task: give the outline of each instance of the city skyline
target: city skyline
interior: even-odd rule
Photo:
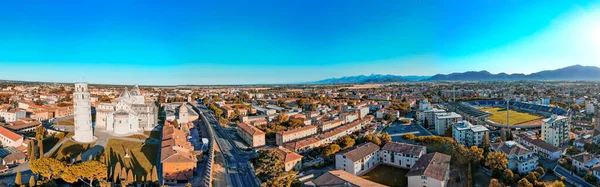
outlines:
[[[57,82],[76,82],[85,77],[85,81],[97,84],[184,85],[270,84],[306,82],[335,77],[376,74],[411,75],[429,75],[484,70],[494,73],[530,73],[578,64],[600,66],[600,55],[594,52],[600,45],[600,24],[594,21],[600,19],[600,4],[594,1],[512,2],[481,2],[475,1],[458,4],[442,2],[394,2],[362,4],[358,1],[286,3],[278,2],[238,2],[225,5],[191,1],[175,5],[162,2],[116,2],[31,4],[6,3],[0,9],[0,63],[7,70],[0,78],[6,80]],[[434,3],[440,6],[429,6]]]

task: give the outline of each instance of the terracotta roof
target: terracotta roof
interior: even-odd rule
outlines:
[[[257,135],[265,135],[266,133],[255,127],[247,124],[245,123],[237,123],[238,127],[241,129],[245,132],[249,134],[254,136]]]
[[[286,163],[298,160],[303,158],[304,157],[300,155],[283,147],[279,146],[280,147],[272,148],[273,149],[280,153],[284,158],[284,163]]]
[[[334,170],[323,174],[317,178],[313,181],[316,186],[349,186],[348,183],[352,184],[353,186],[366,187],[387,187],[381,184],[370,181],[341,170]]]
[[[0,126],[0,134],[4,136],[9,139],[13,140],[14,141],[18,141],[18,140],[23,138],[22,136],[13,132],[9,130],[4,127]]]
[[[548,151],[552,152],[556,152],[561,151],[561,149],[546,142],[542,140],[538,139],[532,139],[528,137],[524,137],[523,140],[527,141],[536,146]]]
[[[310,131],[315,130],[316,133],[316,126],[308,125],[303,127],[292,129],[293,130],[283,131],[278,131],[277,134],[282,135],[288,135],[301,132],[304,131]]]
[[[431,153],[421,156],[406,175],[407,177],[412,176],[425,176],[439,180],[444,182],[446,174],[449,172],[449,165],[451,158],[451,156],[445,154],[434,152],[436,153]]]
[[[393,142],[387,142],[382,148],[382,150],[390,151],[400,153],[412,155],[419,155],[423,150],[424,152],[425,148],[426,147],[417,145],[403,143]]]
[[[305,147],[306,147],[310,145],[318,143],[320,140],[314,137],[311,137],[303,139],[296,141],[288,142],[284,144],[285,146],[286,147],[295,150]]]
[[[340,153],[337,153],[343,155],[348,159],[349,159],[354,162],[355,162],[364,158],[368,155],[376,152],[381,148],[375,144],[371,142],[369,142],[357,146]]]
[[[25,159],[26,155],[22,152],[15,152],[17,153],[13,153],[9,155],[8,155],[2,159],[3,161],[7,162],[11,162],[23,159]]]

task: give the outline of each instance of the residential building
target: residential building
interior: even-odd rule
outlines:
[[[447,186],[450,170],[450,164],[451,156],[445,154],[434,152],[436,153],[429,153],[421,156],[406,175],[408,182],[408,186],[413,187],[443,187]]]
[[[24,140],[23,136],[20,135],[12,131],[11,131],[4,127],[0,126],[0,141],[4,147],[18,147],[22,145]]]
[[[304,186],[321,187],[387,187],[387,186],[364,179],[355,175],[342,170],[333,170],[323,174],[311,182],[305,183]]]
[[[20,120],[8,123],[4,126],[8,129],[14,132],[23,133],[30,132],[34,132],[36,127],[37,127],[42,124],[41,123],[40,121],[28,119],[29,120]]]
[[[194,148],[187,139],[188,134],[187,134],[182,130],[174,127],[172,123],[167,121],[163,127],[160,157],[160,162],[162,166],[163,181],[170,184],[183,183],[187,182],[189,178],[193,177],[194,171],[197,165],[198,159],[194,150]]]
[[[462,116],[454,112],[445,112],[441,113],[434,113],[434,120],[435,130],[437,134],[441,136],[445,134],[448,128],[452,128],[453,124],[459,123],[457,122],[461,120],[462,120]]]
[[[485,126],[481,125],[473,125],[469,122],[465,120],[461,120],[453,126],[452,136],[457,142],[466,146],[480,146],[483,142],[483,140],[489,130]]]
[[[373,143],[369,142],[354,147],[346,150],[335,155],[335,163],[336,169],[345,171],[352,174],[356,175],[360,175],[365,173],[376,166],[380,163],[380,156],[379,151],[380,147]]]
[[[302,168],[302,158],[304,157],[288,149],[281,146],[279,146],[275,148],[270,148],[276,151],[282,155],[284,162],[284,171],[299,170]]]
[[[595,155],[587,152],[583,152],[583,153],[578,154],[571,157],[572,159],[572,166],[576,168],[578,170],[577,171],[586,173],[590,172],[593,167],[600,163],[600,159]]]
[[[491,143],[491,150],[501,152],[507,155],[508,161],[508,168],[512,170],[518,171],[518,173],[523,174],[528,173],[536,168],[538,163],[538,157],[534,155],[534,152],[520,144],[516,142],[512,141],[507,141],[505,142]]]
[[[245,123],[237,123],[238,128],[236,129],[241,138],[248,143],[250,147],[260,147],[265,145],[265,137],[266,133],[255,127],[251,125],[249,125]]]
[[[585,112],[588,114],[595,114],[596,110],[595,109],[595,105],[591,102],[586,102],[585,107]]]
[[[0,111],[0,117],[2,120],[3,118],[5,122],[13,122],[26,117],[26,111],[21,109],[13,108],[12,108],[5,111]]]
[[[380,152],[380,156],[382,163],[393,166],[408,169],[410,169],[422,155],[426,154],[426,147],[417,145],[403,143],[393,142],[388,142],[382,147]]]
[[[549,118],[542,120],[541,139],[550,144],[557,147],[561,147],[568,144],[570,139],[569,135],[570,129],[570,125],[566,116],[561,116],[553,115]]]
[[[529,149],[534,151],[538,156],[551,160],[556,160],[560,158],[562,154],[562,149],[555,146],[551,145],[544,141],[539,139],[534,139],[527,135],[523,133],[516,135],[514,140],[519,143],[523,145]]]
[[[334,119],[336,120],[332,120],[321,122],[319,125],[319,129],[320,127],[321,132],[325,132],[331,129],[337,128],[338,127],[344,124],[344,120],[342,119]]]
[[[284,143],[304,138],[317,134],[317,126],[308,125],[303,127],[297,128],[290,130],[284,131],[280,131],[276,132],[276,144],[279,145],[283,145]]]

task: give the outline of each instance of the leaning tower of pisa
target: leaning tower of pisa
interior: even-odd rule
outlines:
[[[74,134],[73,139],[78,142],[89,143],[95,141],[94,133],[92,123],[91,114],[90,95],[87,83],[75,83],[75,89],[73,93],[74,113]]]

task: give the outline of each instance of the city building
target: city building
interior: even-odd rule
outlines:
[[[447,186],[450,170],[450,164],[451,156],[444,154],[435,152],[433,153],[429,153],[421,156],[406,175],[408,182],[408,186],[413,187],[443,187]]]
[[[292,151],[281,146],[279,146],[275,148],[270,148],[273,149],[282,155],[284,162],[284,171],[289,171],[294,170],[299,171],[302,167],[302,158],[304,157]]]
[[[538,157],[534,155],[534,152],[520,144],[516,142],[512,141],[504,141],[506,142],[491,143],[491,150],[501,152],[507,155],[508,161],[509,162],[508,167],[509,169],[517,171],[521,174],[525,174],[537,168],[538,161]]]
[[[442,113],[433,113],[434,115],[434,120],[435,130],[437,134],[441,136],[445,134],[448,128],[452,128],[453,124],[455,124],[462,119],[462,116],[454,112],[444,112]]]
[[[311,187],[387,187],[387,186],[364,179],[355,175],[342,170],[333,170],[323,174],[315,179],[311,182],[305,183],[304,186]]]
[[[251,125],[249,125],[245,123],[237,123],[237,131],[240,136],[245,141],[249,144],[250,147],[260,147],[265,145],[265,137],[266,133],[255,127]]]
[[[194,148],[187,139],[187,134],[182,130],[174,127],[172,123],[167,121],[163,127],[160,157],[160,160],[164,182],[169,184],[184,183],[188,181],[188,179],[192,177],[198,161]]]
[[[0,120],[2,119],[6,122],[13,122],[26,117],[26,111],[21,109],[11,107],[7,110],[4,110],[0,109]]]
[[[335,155],[335,163],[336,169],[345,171],[352,174],[356,175],[360,175],[365,173],[376,166],[380,163],[380,157],[379,153],[380,147],[373,143],[369,142],[354,147],[346,150]]]
[[[342,119],[334,119],[336,120],[331,120],[322,122],[318,125],[322,133],[323,132],[328,131],[328,130],[333,129],[340,126],[344,124],[344,120]]]
[[[308,125],[306,126],[289,130],[285,131],[280,131],[276,132],[276,144],[279,145],[283,145],[284,143],[304,138],[317,134],[317,126]]]
[[[595,114],[596,111],[595,106],[592,102],[586,102],[585,107],[585,112],[588,114]]]
[[[553,115],[549,118],[542,120],[541,139],[550,144],[557,147],[561,147],[568,144],[570,139],[569,132],[570,134],[570,125],[568,121],[567,117],[563,116]]]
[[[90,95],[87,83],[75,83],[75,91],[73,92],[74,114],[74,134],[73,139],[78,142],[89,143],[95,141],[94,130],[92,124],[91,114]]]
[[[595,155],[587,152],[583,152],[583,153],[578,154],[571,157],[572,159],[572,166],[576,168],[578,172],[582,172],[586,173],[590,172],[593,167],[600,163],[600,159]]]
[[[393,166],[401,168],[410,169],[422,155],[426,154],[426,147],[417,145],[403,143],[393,142],[388,142],[382,147],[380,152],[380,156],[382,163]]]
[[[464,120],[461,120],[456,123],[453,127],[452,135],[455,140],[459,143],[469,147],[470,146],[479,146],[482,144],[487,132],[489,132],[489,129],[482,125],[473,125],[469,122]]]
[[[146,103],[144,97],[141,93],[138,86],[135,86],[131,92],[126,88],[120,95],[117,102],[109,103],[99,103],[96,112],[96,128],[108,131],[112,134],[120,136],[124,136],[134,134],[141,134],[145,131],[152,131],[158,124],[158,110],[154,103]]]
[[[532,150],[539,156],[546,159],[551,160],[556,160],[560,158],[562,154],[562,149],[558,147],[551,145],[544,141],[536,138],[535,139],[525,133],[516,134],[514,140],[519,143],[531,150]]]
[[[20,135],[12,131],[11,131],[4,127],[0,126],[0,141],[4,147],[18,147],[22,145],[24,140],[23,136]]]

